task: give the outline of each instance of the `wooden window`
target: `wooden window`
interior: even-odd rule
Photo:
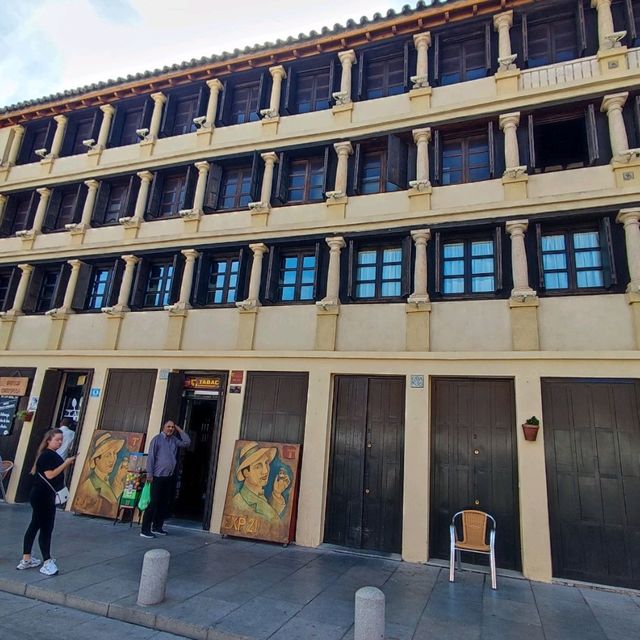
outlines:
[[[147,217],[154,219],[176,217],[182,209],[190,208],[193,202],[193,191],[195,187],[196,175],[195,167],[190,165],[185,169],[169,172],[157,171],[154,176],[151,188],[151,193],[147,209]]]
[[[523,62],[529,67],[534,67],[567,61],[583,56],[587,48],[587,35],[583,1],[577,0],[574,6],[574,11],[560,15],[554,12],[523,14],[521,23],[522,35],[522,54]]]
[[[626,16],[627,36],[628,42],[630,46],[640,46],[640,0],[624,0]]]
[[[548,172],[582,167],[595,164],[600,156],[595,110],[594,105],[589,105],[582,111],[576,111],[535,115],[529,115],[528,120],[529,152],[529,167],[536,173]]]
[[[216,254],[205,252],[199,257],[197,274],[195,280],[195,303],[199,306],[227,306],[234,305],[236,301],[240,299],[244,291],[244,276],[247,262],[245,248],[233,254]]]
[[[479,181],[493,178],[496,172],[495,159],[495,139],[493,122],[489,122],[485,128],[470,130],[433,130],[433,161],[431,169],[434,183],[443,185],[458,184]]]
[[[251,165],[231,167],[223,169],[223,174],[218,209],[239,209],[246,208],[251,201],[252,169]]]
[[[260,120],[260,110],[266,106],[269,83],[269,72],[265,71],[243,74],[242,82],[228,79],[223,82],[223,89],[221,93],[219,108],[217,112],[217,125],[231,125]]]
[[[102,225],[117,224],[120,218],[132,215],[139,188],[140,182],[136,175],[125,178],[110,180],[103,180],[100,183],[92,216],[92,224],[98,226]]]
[[[277,298],[279,302],[288,302],[313,300],[315,287],[317,262],[315,252],[310,249],[280,254],[280,268]]]
[[[259,106],[261,87],[261,82],[256,82],[248,84],[236,86],[233,92],[233,97],[230,109],[230,114],[231,124],[239,124],[250,121],[255,121],[259,120]]]
[[[116,259],[110,262],[96,264],[91,266],[87,265],[90,271],[88,275],[88,280],[84,291],[79,291],[80,294],[82,309],[89,310],[98,310],[115,304],[117,289],[122,277],[123,265],[121,259]]]
[[[547,293],[572,293],[606,288],[617,282],[611,237],[610,219],[607,217],[596,223],[568,226],[560,226],[537,224],[536,229],[538,245],[538,264],[541,290]]]
[[[313,112],[330,108],[334,82],[335,64],[333,60],[330,64],[320,68],[298,71],[292,67],[288,68],[284,94],[284,109],[286,113],[292,114]]]
[[[0,273],[0,311],[8,311],[13,305],[16,291],[22,272],[18,267],[12,267],[1,270]]]
[[[396,135],[389,135],[386,140],[381,140],[364,143],[356,143],[354,151],[354,166],[352,191],[356,194],[365,194],[389,192],[408,188],[409,145],[405,139]]]
[[[280,154],[275,192],[275,198],[281,204],[298,204],[322,201],[327,190],[328,169],[330,160],[328,145],[323,151],[322,155],[315,155],[301,156],[283,152]]]
[[[70,269],[67,264],[48,264],[44,265],[36,265],[33,271],[23,306],[24,314],[43,313],[51,309],[60,307],[62,303]]]
[[[170,297],[174,275],[174,265],[170,259],[165,261],[155,261],[149,265],[149,268],[143,302],[142,306],[146,308],[155,307],[163,307],[169,304]]]
[[[437,232],[435,239],[436,294],[449,297],[492,296],[502,289],[502,230],[497,227],[494,231],[462,236]]]
[[[484,77],[490,73],[493,64],[492,51],[492,35],[493,31],[490,23],[486,22],[484,24],[476,25],[463,33],[459,31],[436,33],[433,37],[433,79],[436,84],[447,85],[471,80]]]
[[[86,188],[81,184],[68,187],[55,188],[52,193],[49,200],[42,229],[46,232],[57,231],[65,231],[65,225],[79,221],[86,196]]]
[[[56,127],[56,122],[52,119],[30,123],[25,126],[25,132],[18,158],[17,159],[17,164],[24,164],[38,162],[43,158],[35,154],[35,151],[43,148],[50,152],[54,134]]]
[[[153,109],[153,101],[147,96],[125,101],[116,105],[116,109],[113,118],[109,134],[108,143],[108,147],[115,147],[136,144],[140,141],[137,130],[149,127],[151,117]]]
[[[135,279],[132,291],[131,306],[135,309],[157,309],[172,304],[177,300],[181,282],[182,271],[184,264],[183,258],[179,253],[171,256],[162,256],[142,257],[137,264]]]
[[[83,145],[83,141],[92,139],[96,142],[103,113],[98,109],[80,114],[69,116],[62,146],[60,152],[61,157],[83,154],[88,151],[88,147]]]
[[[359,100],[365,100],[379,98],[403,93],[409,89],[409,58],[410,44],[407,40],[401,50],[396,46],[387,46],[360,52],[358,59],[358,75],[357,96]]]
[[[29,229],[31,227],[39,197],[35,191],[30,192],[11,194],[8,198],[0,227],[0,235],[5,237],[14,234],[18,231]]]
[[[160,133],[162,137],[168,137],[185,134],[195,131],[196,129],[193,119],[204,114],[207,98],[206,86],[202,84],[196,87],[191,87],[187,90],[181,90],[170,92],[164,107]]]

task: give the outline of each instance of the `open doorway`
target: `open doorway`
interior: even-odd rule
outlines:
[[[171,372],[169,376],[163,423],[169,419],[175,420],[191,438],[190,446],[179,451],[175,475],[175,489],[173,502],[170,511],[171,517],[186,523],[200,524],[203,529],[209,529],[213,502],[213,496],[223,411],[223,391],[226,386],[226,374]]]

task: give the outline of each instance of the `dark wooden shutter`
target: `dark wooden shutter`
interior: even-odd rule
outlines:
[[[104,430],[134,432],[143,434],[147,432],[150,413],[157,374],[157,369],[110,369],[105,387],[102,409],[98,428]]]
[[[209,93],[207,85],[202,82],[199,86],[197,97],[195,113],[195,117],[205,116],[208,100],[208,95]]]
[[[173,275],[171,283],[170,291],[169,304],[173,304],[178,300],[182,281],[182,276],[184,268],[184,263],[186,259],[179,251],[173,257],[172,265],[173,267]],[[191,291],[189,294],[189,300],[191,297]],[[192,284],[192,290],[193,288],[193,282]]]
[[[153,101],[148,95],[143,102],[143,106],[141,119],[139,123],[139,128],[149,128],[155,103]]]
[[[579,56],[584,56],[587,48],[587,36],[585,16],[583,0],[578,0],[576,6],[577,36],[577,47]]]
[[[441,138],[440,131],[437,129],[432,132],[433,138],[433,161],[431,162],[433,174],[433,181],[435,185],[440,184],[441,180],[441,169],[442,165],[441,150]]]
[[[236,294],[236,300],[244,300],[246,297],[246,292],[248,288],[248,277],[247,275],[249,267],[249,252],[247,248],[243,247],[239,249],[238,256],[239,266],[238,270]]]
[[[599,233],[603,266],[604,287],[610,287],[617,284],[617,275],[613,247],[611,228],[611,220],[607,215],[601,219]]]
[[[592,165],[596,163],[599,158],[599,148],[596,121],[595,109],[593,104],[589,104],[585,110],[585,125],[587,137],[588,154],[589,158],[589,164]]]
[[[250,195],[251,202],[258,202],[260,197],[261,170],[263,163],[261,156],[258,152],[254,152],[252,157],[251,170]]]
[[[534,121],[533,114],[529,114],[527,122],[528,130],[528,137],[529,159],[529,167],[531,171],[536,168],[535,138]]]
[[[140,180],[135,174],[130,177],[125,200],[120,212],[121,217],[133,216],[135,205],[140,187]]]
[[[536,223],[535,227],[536,239],[536,253],[537,257],[538,277],[538,286],[540,290],[544,290],[545,288],[544,270],[542,252],[542,231],[540,223]]]
[[[88,139],[93,139],[97,143],[100,128],[102,120],[104,116],[103,112],[99,108],[94,111],[92,122],[91,125],[90,134]]]
[[[111,191],[111,184],[106,180],[102,180],[98,188],[92,218],[93,222],[99,225],[104,224],[105,214]]]
[[[146,216],[150,218],[157,218],[159,211],[161,194],[164,181],[164,175],[159,171],[155,171],[151,185],[150,192],[146,210]]]
[[[386,179],[387,183],[393,184],[400,189],[407,189],[407,160],[408,154],[407,143],[399,136],[391,133],[387,138],[387,148]]]
[[[440,77],[440,49],[441,37],[439,33],[437,33],[432,36],[432,55],[431,55],[433,67],[433,83],[438,86]]]
[[[79,270],[78,278],[74,292],[71,308],[76,311],[81,311],[84,309],[94,269],[88,263],[81,262]]]
[[[492,32],[491,25],[488,21],[485,25],[485,65],[487,71],[487,75],[489,75],[493,66],[491,43]]]
[[[366,71],[367,57],[364,52],[360,52],[358,56],[358,64],[357,85],[356,96],[357,100],[361,101],[366,99]]]
[[[135,309],[138,309],[142,307],[147,286],[148,281],[150,264],[147,258],[141,257],[136,266],[136,272],[130,297],[130,306]]]
[[[289,155],[284,152],[279,153],[278,171],[275,192],[275,200],[281,204],[286,204],[288,197],[289,175]]]
[[[209,168],[205,190],[205,195],[203,205],[204,213],[212,213],[217,209],[223,173],[223,167],[219,164],[211,162],[209,164]]]
[[[489,163],[489,174],[490,178],[494,178],[496,173],[495,152],[495,146],[494,125],[493,121],[489,121],[487,128],[488,145]]]
[[[407,145],[407,187],[409,186],[410,182],[416,180],[417,176],[417,145],[411,140]]]
[[[355,241],[349,239],[348,244],[347,280],[347,296],[351,301],[355,300],[356,286],[356,271],[357,267],[356,263],[357,257],[357,249]]]
[[[216,113],[216,126],[222,126],[230,124],[229,120],[232,101],[233,86],[228,79],[222,82],[223,87],[221,93],[219,107]]]
[[[277,245],[269,247],[269,254],[268,265],[265,283],[265,289],[264,296],[266,301],[273,302],[278,302],[278,283],[280,271],[280,249]]]
[[[73,212],[72,219],[73,223],[79,223],[81,218],[84,205],[86,198],[87,189],[83,183],[78,183],[76,190],[76,194],[73,207]]]
[[[323,169],[322,186],[322,190],[323,198],[326,198],[326,193],[330,190],[328,185],[329,173],[330,166],[332,165],[331,161],[330,150],[330,145],[328,145],[324,148],[323,159]],[[333,155],[335,156],[335,152]]]
[[[4,298],[1,302],[0,311],[9,311],[13,306],[16,292],[21,277],[22,271],[17,266],[12,268],[6,293]]]
[[[195,277],[195,288],[194,301],[196,305],[201,306],[205,305],[211,266],[211,256],[209,252],[201,252],[198,258],[198,262]]]
[[[261,116],[260,111],[267,106],[268,100],[267,94],[267,90],[269,85],[267,71],[263,71],[260,75],[258,86],[258,96],[256,112],[255,111],[256,115],[259,119]]]
[[[624,0],[626,18],[627,36],[627,40],[628,46],[633,46],[638,34],[637,33],[635,21],[635,14],[632,2],[632,0]]]
[[[411,83],[410,79],[411,73],[410,66],[411,50],[410,45],[412,44],[410,40],[406,40],[403,47],[403,84],[405,92],[409,91],[411,87]]]
[[[337,68],[337,60],[334,58],[332,58],[329,64],[329,76],[328,91],[329,93],[328,98],[330,106],[332,102],[332,96],[334,92],[337,92],[338,88],[336,66]]]
[[[74,144],[77,127],[77,119],[72,116],[68,119],[59,153],[60,157],[64,157],[70,155]],[[48,149],[49,153],[51,150],[49,147]]]
[[[297,73],[292,65],[289,65],[287,71],[287,75],[284,93],[284,110],[287,114],[291,115],[297,112],[296,106],[297,102]]]
[[[401,296],[404,298],[408,297],[412,292],[412,267],[413,245],[414,245],[412,235],[403,237],[402,244],[401,284]]]
[[[362,159],[362,150],[361,143],[356,143],[354,149],[354,159],[352,179],[352,184],[351,186],[353,194],[359,194],[360,192],[361,163]]]
[[[528,48],[528,22],[526,13],[523,13],[521,17],[521,28],[522,50],[522,63],[525,68],[528,66],[529,46]]]
[[[105,297],[105,302],[106,306],[111,306],[116,304],[124,270],[124,263],[120,258],[116,258],[113,263]]]
[[[54,188],[47,204],[47,208],[42,226],[42,231],[52,231],[55,227],[63,195],[62,188]]]
[[[193,201],[196,179],[198,172],[194,165],[189,165],[186,170],[185,181],[185,185],[182,193],[182,197],[178,209],[181,210],[193,208]]]
[[[107,148],[116,147],[120,145],[124,122],[127,111],[126,105],[116,105],[115,108],[107,142]]]
[[[57,408],[59,393],[63,375],[62,370],[48,369],[45,373],[39,395],[38,407],[34,417],[21,475],[16,496],[16,502],[27,501],[33,484],[33,477],[30,472],[35,461],[38,447],[43,438],[46,431],[55,426],[55,412]]]
[[[313,300],[318,300],[320,297],[319,284],[319,280],[321,272],[324,273],[324,269],[322,269],[321,261],[322,259],[322,246],[320,242],[316,242],[314,246],[314,253],[315,265],[313,285]]]
[[[0,236],[6,237],[12,234],[13,230],[18,201],[18,194],[14,195],[9,195],[5,207],[1,223],[0,224]]]
[[[62,306],[71,268],[66,262],[59,266],[56,282],[53,294],[51,306],[52,309],[60,308]]]
[[[494,233],[494,239],[495,247],[494,245],[495,265],[495,287],[496,291],[501,291],[503,287],[503,259],[502,242],[503,234],[501,226],[496,226]]]
[[[442,270],[443,268],[441,260],[441,232],[437,231],[434,235],[434,247],[435,267],[434,272],[435,292],[439,295],[442,291]]]
[[[44,269],[42,265],[36,265],[33,270],[30,279],[22,309],[25,314],[34,313],[37,305],[37,303],[44,276]]]
[[[175,424],[179,424],[184,388],[184,382],[185,376],[184,372],[170,372],[168,376],[165,399],[161,424],[158,427],[157,432],[161,431],[163,425],[169,420],[173,420]],[[155,434],[155,430],[150,431]]]
[[[177,102],[176,97],[173,93],[168,93],[166,101],[163,107],[163,116],[160,129],[160,137],[169,137],[173,135],[173,128],[175,119],[176,107]]]

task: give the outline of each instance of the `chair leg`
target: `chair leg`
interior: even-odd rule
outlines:
[[[491,577],[492,585],[492,589],[495,590],[497,589],[496,570],[495,553],[494,549],[491,549],[490,558]]]
[[[457,552],[457,567],[460,572],[462,569],[461,557],[461,553],[458,549]]]
[[[449,581],[454,583],[455,579],[455,549],[453,544],[451,544],[450,553],[450,564]]]
[[[4,478],[1,478],[0,481],[0,491],[2,495],[2,499],[5,503],[6,501],[6,495],[4,485]]]

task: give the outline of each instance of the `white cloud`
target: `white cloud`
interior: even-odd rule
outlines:
[[[348,3],[338,0],[309,1],[299,0],[245,0],[241,2],[188,0],[170,2],[155,0],[27,0],[18,8],[2,6],[0,21],[9,24],[9,33],[0,33],[3,55],[0,61],[0,106],[84,85],[212,54],[309,32],[327,26],[379,12],[384,14],[388,8],[400,9],[404,3],[390,0],[352,0]]]

